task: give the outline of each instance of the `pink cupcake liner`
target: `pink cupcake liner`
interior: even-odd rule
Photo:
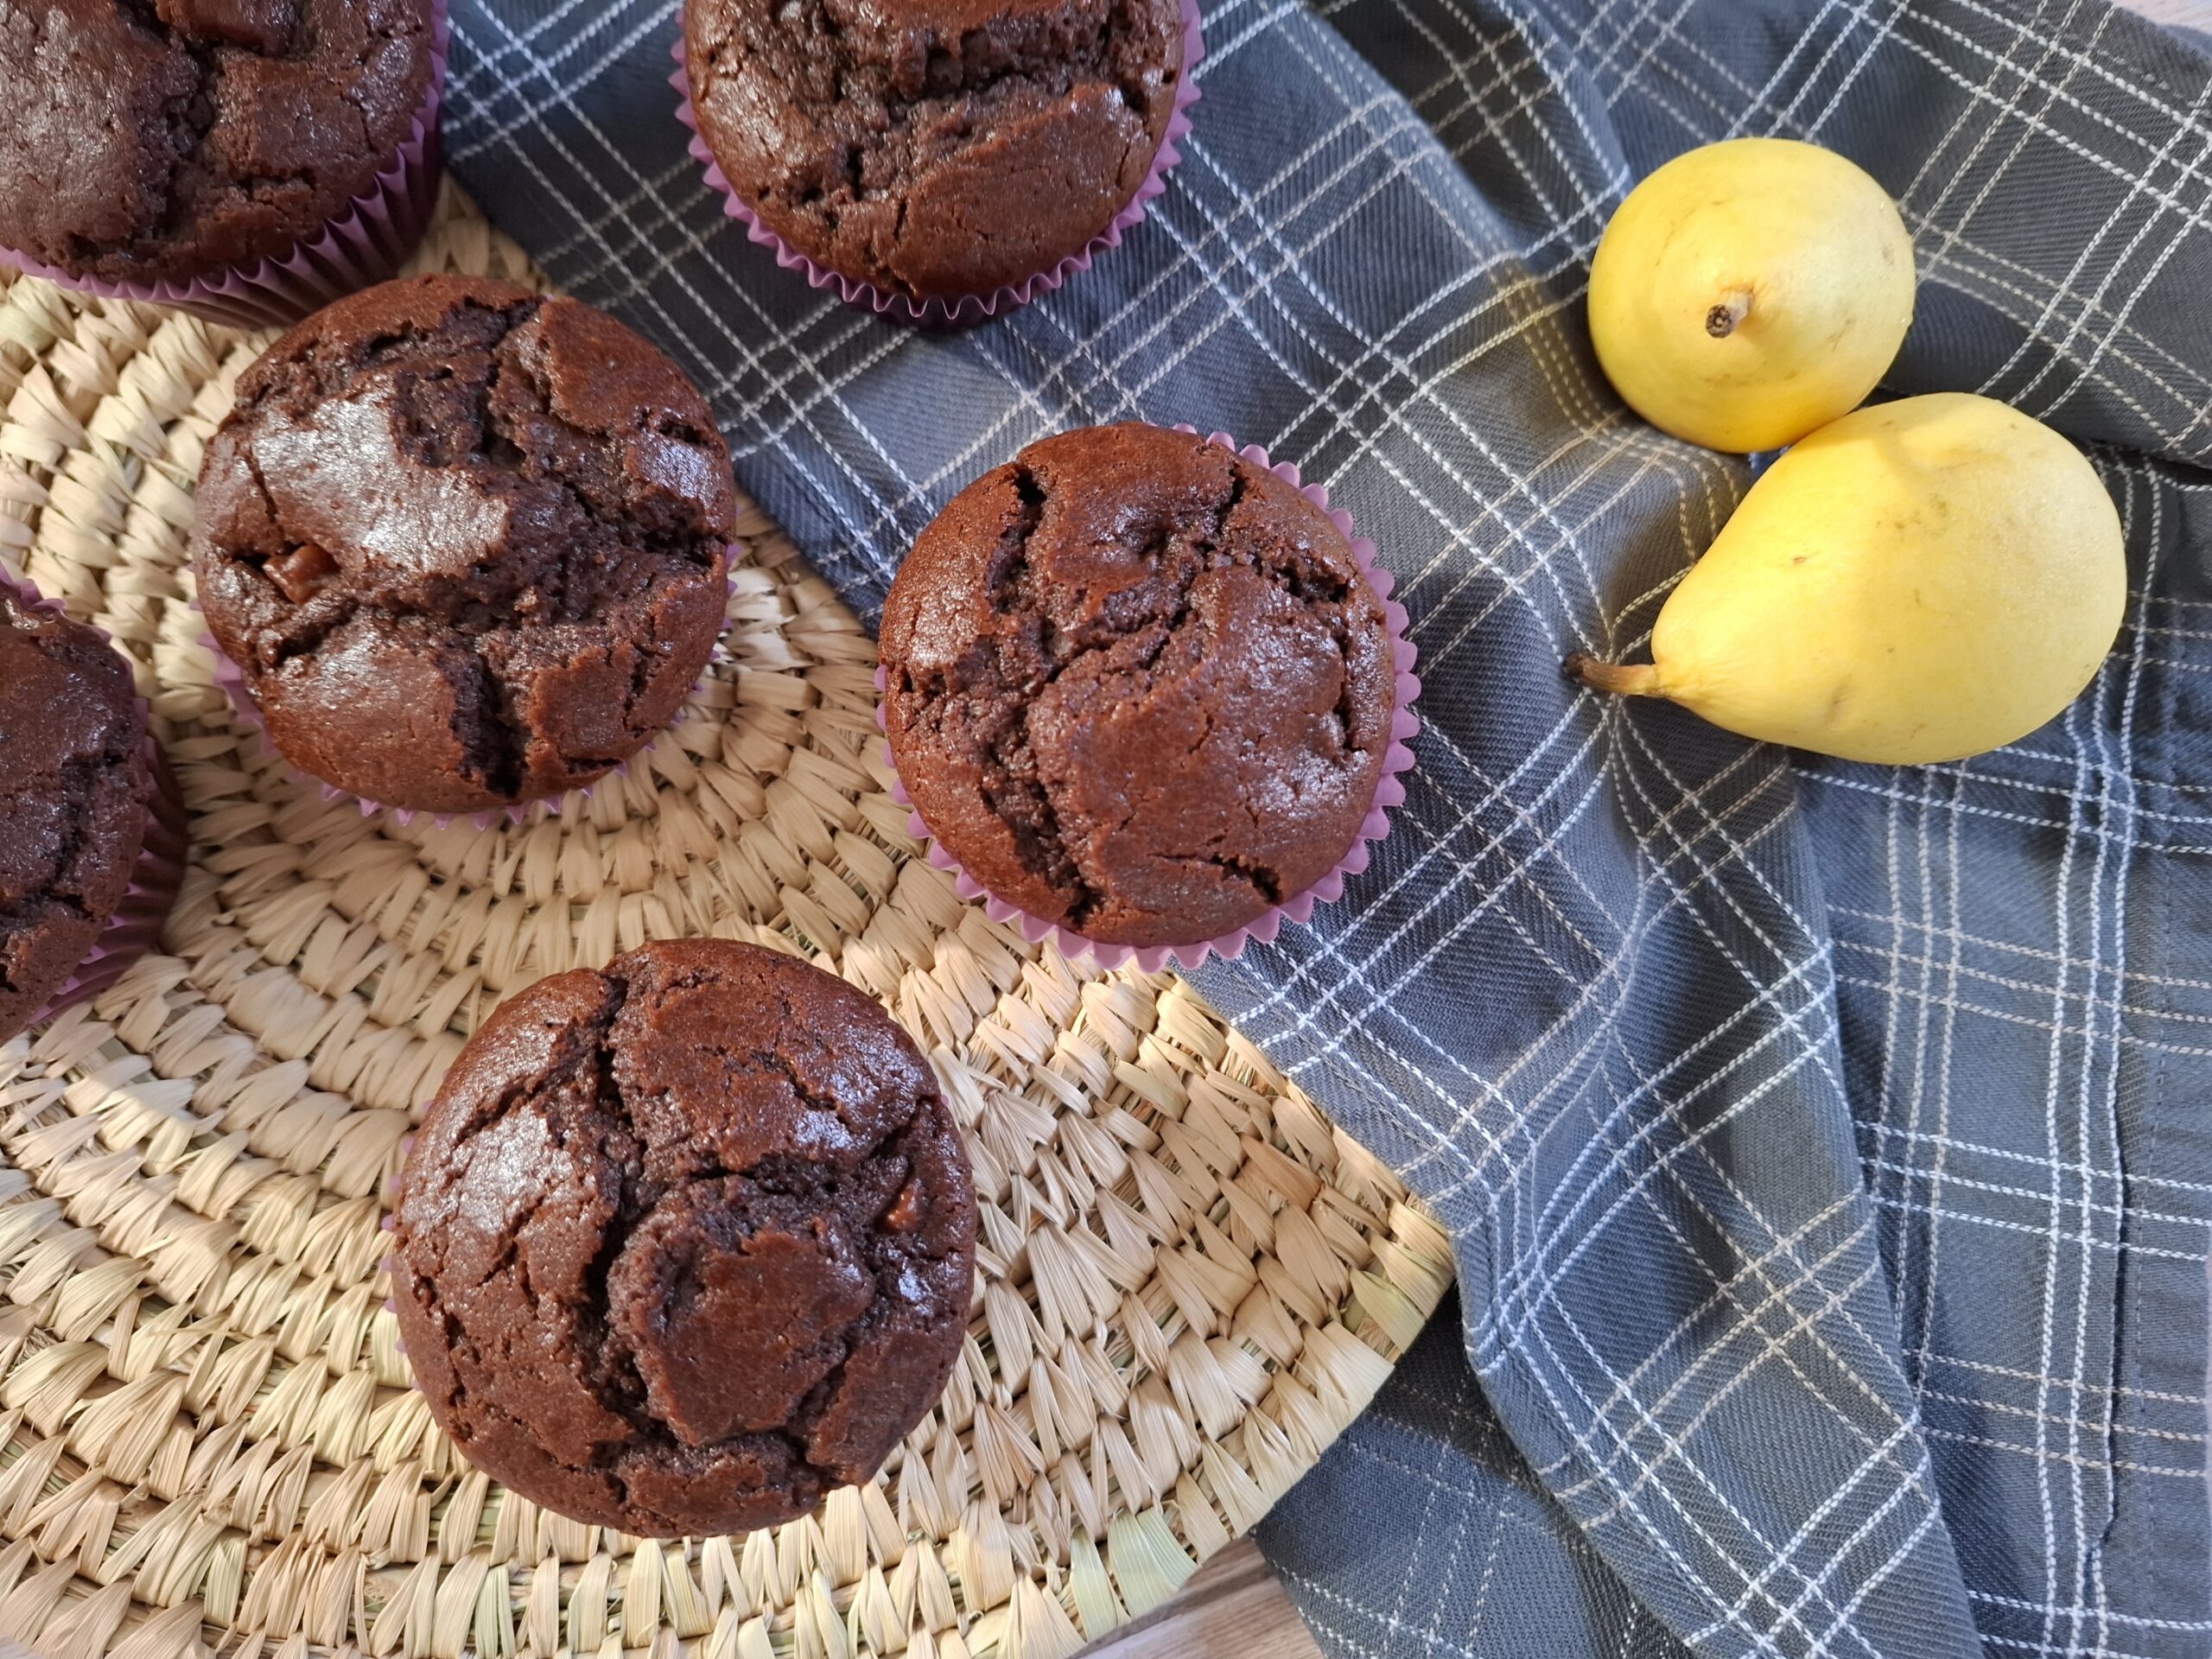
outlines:
[[[423,818],[442,830],[464,818],[479,830],[486,830],[503,821],[512,826],[524,823],[532,809],[542,805],[550,816],[559,816],[567,796],[540,797],[499,808],[465,814],[404,808],[357,795],[285,761],[285,773],[295,781],[314,787],[326,802],[350,801],[365,818],[388,812],[402,828]],[[225,652],[211,632],[202,630],[198,641],[213,658],[216,680],[241,725],[260,733],[272,752],[283,757],[238,666]],[[615,778],[626,778],[638,754],[632,754],[595,780],[569,791],[587,800],[600,784]],[[726,594],[734,595],[734,566],[740,552],[739,543],[728,543],[726,568]],[[670,728],[683,723],[690,716],[687,700],[671,718]],[[711,675],[711,662],[695,683],[694,694]],[[189,601],[191,610],[204,614],[196,598]]]
[[[1388,837],[1390,811],[1406,799],[1403,775],[1415,765],[1411,745],[1421,725],[1411,709],[1421,691],[1406,609],[1389,597],[1396,584],[1394,574],[1379,563],[1375,543],[1357,533],[1350,513],[1332,506],[1325,486],[1305,482],[1294,464],[1275,461],[1258,445],[1239,447],[1229,435],[1216,431],[1206,439],[1275,474],[1321,509],[1347,538],[1361,574],[1382,603],[1395,671],[1393,726],[1374,799],[1347,852],[1324,877],[1243,927],[1195,944],[1139,947],[1093,940],[1011,904],[988,890],[937,840],[918,810],[910,810],[907,826],[933,867],[953,874],[957,892],[964,899],[982,902],[992,921],[1014,925],[1032,944],[1051,941],[1071,962],[1087,957],[1109,970],[1133,963],[1144,972],[1157,972],[1173,959],[1187,970],[1198,968],[1211,956],[1235,962],[1250,942],[1271,943],[1285,922],[1305,925],[1318,905],[1339,899],[1347,880],[1369,867],[1371,845]],[[888,741],[885,696],[888,671],[880,663],[875,674],[877,727],[887,734],[883,759],[893,769],[893,798],[912,810],[912,798],[898,777]],[[1179,423],[1173,430],[1195,435],[1196,428]]]
[[[738,194],[701,135],[689,77],[687,44],[680,35],[673,51],[677,67],[670,82],[681,99],[677,118],[693,132],[689,152],[703,166],[707,184],[724,199],[724,213],[746,224],[749,240],[771,249],[781,268],[801,271],[814,289],[835,289],[843,302],[902,323],[934,329],[976,326],[1004,310],[1014,310],[1060,288],[1072,276],[1087,270],[1102,253],[1118,246],[1127,232],[1147,217],[1150,203],[1166,191],[1166,175],[1182,160],[1178,143],[1192,128],[1188,111],[1200,96],[1194,73],[1205,52],[1197,0],[1179,0],[1184,32],[1184,56],[1170,118],[1146,179],[1107,226],[1080,251],[1015,283],[949,302],[935,298],[921,302],[826,268],[799,251],[763,222],[755,209]]]
[[[156,787],[146,805],[147,819],[141,849],[124,896],[84,958],[29,1022],[37,1025],[110,988],[141,958],[156,948],[181,884],[189,849],[188,819],[178,784],[151,729],[149,709],[143,697],[137,700],[149,732],[144,744]],[[0,587],[22,607],[61,615],[67,613],[30,585],[0,572]],[[95,626],[103,640],[111,637]]]
[[[442,168],[440,118],[449,55],[450,26],[447,0],[434,0],[430,84],[408,136],[368,188],[311,240],[302,240],[286,253],[185,283],[128,283],[79,276],[2,248],[0,260],[67,289],[103,297],[172,306],[223,325],[248,328],[289,325],[338,298],[394,276],[423,239],[436,201]]]

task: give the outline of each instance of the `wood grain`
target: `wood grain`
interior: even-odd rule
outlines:
[[[1166,1607],[1085,1649],[1080,1659],[1320,1659],[1319,1650],[1254,1544],[1242,1538],[1214,1557]]]
[[[1226,1548],[1194,1577],[1180,1595],[1162,1609],[1084,1650],[1078,1659],[1321,1659],[1319,1650],[1255,1547],[1248,1537]],[[2162,22],[2212,32],[2212,0],[2122,0],[2133,9]]]

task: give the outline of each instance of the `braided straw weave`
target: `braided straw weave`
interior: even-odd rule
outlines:
[[[194,814],[194,865],[165,943],[99,1001],[0,1048],[0,1632],[52,1656],[539,1654],[1052,1659],[1157,1605],[1299,1478],[1370,1399],[1446,1287],[1446,1243],[1395,1181],[1181,983],[1072,966],[962,903],[909,840],[874,738],[870,638],[773,526],[748,508],[728,634],[690,714],[636,766],[560,816],[489,831],[371,819],[295,780],[226,709],[180,569],[201,450],[261,339],[0,276],[0,555],[132,655]],[[661,1544],[566,1521],[495,1486],[461,1462],[413,1390],[384,1300],[380,1203],[413,1114],[484,1013],[521,985],[654,938],[707,932],[804,954],[880,996],[931,1052],[973,1155],[982,1205],[981,1294],[963,1357],[943,1400],[868,1487],[836,1491],[817,1516],[753,1535]],[[421,263],[536,281],[524,257],[450,191]]]

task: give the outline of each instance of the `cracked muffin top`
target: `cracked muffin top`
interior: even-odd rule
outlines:
[[[416,1380],[442,1428],[473,1464],[533,1501],[576,1519],[646,1536],[737,1533],[797,1518],[837,1484],[863,1482],[937,1401],[963,1348],[974,1284],[976,1211],[967,1154],[930,1068],[911,1040],[871,998],[832,975],[761,947],[710,939],[646,944],[607,966],[543,979],[501,1006],[464,1049],[430,1108],[404,1170],[396,1230],[395,1309]]]
[[[429,88],[434,49],[431,0],[0,0],[0,245],[79,277],[130,283],[184,282],[289,250],[346,208],[392,161]]]
[[[986,295],[1079,252],[1138,191],[1172,115],[1184,44],[1179,0],[686,0],[687,70],[701,135],[739,195],[793,247],[842,275],[918,301]]]
[[[145,718],[128,664],[97,632],[22,600],[0,582],[0,1041],[23,1030],[83,961],[126,894],[143,842],[154,785]]]
[[[950,855],[998,898],[1095,941],[1137,946],[1198,944],[1246,925],[1324,877],[1350,849],[1376,792],[1394,716],[1394,658],[1383,607],[1329,516],[1274,474],[1202,437],[1133,423],[1074,431],[1040,442],[963,491],[916,541],[887,597],[881,632],[890,745],[899,776],[929,829]]]
[[[726,610],[728,543],[736,510],[727,450],[704,400],[675,365],[646,341],[592,308],[486,279],[424,276],[365,290],[322,311],[281,339],[239,379],[237,404],[211,442],[201,473],[193,552],[199,600],[219,646],[239,668],[276,747],[296,767],[365,798],[416,810],[475,812],[587,785],[645,746],[674,715],[707,665]]]

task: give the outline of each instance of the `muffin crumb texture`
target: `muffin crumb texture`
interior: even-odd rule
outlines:
[[[1177,0],[918,0],[893,7],[853,0],[689,0],[684,16],[690,72],[702,135],[735,189],[784,239],[825,267],[917,301],[988,295],[1082,251],[1143,184],[1172,113],[1182,64],[1183,26]]]
[[[741,1531],[795,1518],[836,1484],[866,1480],[941,1394],[965,1337],[975,1269],[976,1203],[965,1152],[926,1062],[874,1000],[831,975],[760,947],[709,940],[645,945],[607,967],[543,980],[502,1007],[471,1042],[440,1092],[409,1160],[399,1209],[395,1300],[411,1364],[438,1421],[471,1462],[535,1501],[586,1522],[655,1537]]]
[[[429,0],[0,0],[0,244],[79,276],[127,283],[184,282],[289,251],[344,213],[393,160],[429,91],[435,46]]]
[[[23,1029],[86,957],[125,895],[143,840],[153,778],[146,750],[147,729],[127,663],[92,629],[22,601],[0,585],[0,1041]]]
[[[673,718],[707,665],[727,607],[726,556],[736,506],[725,447],[703,399],[664,355],[614,321],[582,304],[482,279],[432,276],[385,285],[339,302],[283,338],[239,380],[238,404],[212,442],[202,473],[194,551],[200,601],[219,645],[239,668],[278,749],[301,769],[367,798],[424,810],[472,812],[557,794],[590,783],[643,747]]]
[[[1394,715],[1394,667],[1385,613],[1344,536],[1324,512],[1268,470],[1198,437],[1134,423],[1074,432],[1043,441],[962,492],[919,538],[895,581],[883,619],[887,728],[899,775],[931,833],[985,887],[1022,909],[1096,941],[1137,945],[1196,944],[1241,927],[1319,880],[1349,850],[1376,793]]]

